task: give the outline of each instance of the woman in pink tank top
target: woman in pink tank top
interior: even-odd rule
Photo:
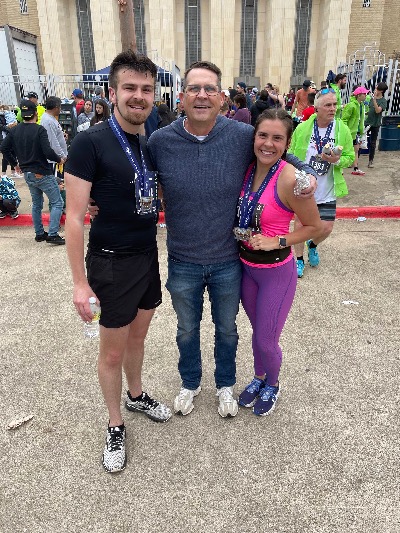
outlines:
[[[238,205],[238,227],[234,230],[239,242],[239,250],[243,268],[241,300],[253,328],[252,344],[254,360],[254,378],[239,396],[239,404],[245,407],[252,407],[256,415],[265,416],[273,411],[280,392],[279,375],[282,359],[279,339],[294,298],[297,279],[297,272],[291,246],[318,235],[322,228],[315,198],[300,199],[294,195],[295,181],[295,168],[283,160],[290,142],[293,127],[291,117],[283,109],[269,109],[259,116],[255,127],[254,148],[256,160],[247,171]],[[289,226],[294,213],[298,216],[303,225],[300,229],[290,233]]]

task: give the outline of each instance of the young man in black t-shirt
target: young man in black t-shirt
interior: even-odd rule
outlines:
[[[139,139],[138,130],[146,120],[153,106],[155,79],[158,69],[148,58],[130,51],[119,54],[110,66],[109,87],[111,100],[115,107],[115,114],[109,121],[101,123],[79,134],[73,141],[65,171],[65,180],[68,197],[66,230],[67,248],[74,284],[74,304],[84,322],[92,319],[88,298],[94,295],[101,305],[100,332],[100,351],[98,363],[99,380],[109,413],[109,423],[103,457],[103,465],[108,472],[122,471],[126,464],[125,441],[126,432],[120,409],[123,366],[129,387],[125,404],[129,411],[141,411],[154,421],[167,421],[171,415],[169,408],[153,399],[142,390],[141,375],[144,351],[144,342],[154,310],[161,302],[161,285],[158,265],[155,214],[155,187],[148,189],[154,179],[144,140]],[[93,198],[99,208],[99,213],[92,223],[86,260],[87,274],[86,278],[83,257],[83,223],[89,198]]]

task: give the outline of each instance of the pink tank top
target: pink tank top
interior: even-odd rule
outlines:
[[[253,219],[253,227],[257,227],[261,230],[261,234],[270,237],[274,237],[278,235],[284,235],[289,233],[289,228],[290,222],[293,217],[294,213],[281,202],[277,192],[277,184],[280,173],[287,163],[285,161],[281,161],[280,165],[261,196],[254,212]],[[271,264],[257,264],[251,263],[241,258],[244,263],[257,268],[273,268],[284,265],[292,259],[293,255],[292,250],[290,254],[285,260],[280,262]],[[244,184],[246,184],[248,180],[255,163],[250,165],[245,177]],[[244,185],[240,196],[244,196]],[[250,245],[246,242],[246,246],[250,248]]]

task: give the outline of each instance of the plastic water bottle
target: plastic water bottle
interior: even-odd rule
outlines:
[[[95,297],[90,297],[89,300],[90,308],[93,315],[92,321],[88,322],[85,322],[84,327],[84,336],[87,338],[96,338],[99,334],[99,324],[101,309],[99,305],[97,305]]]

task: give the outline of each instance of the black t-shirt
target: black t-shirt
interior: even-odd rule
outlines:
[[[99,213],[92,222],[89,238],[90,249],[101,250],[109,250],[122,253],[131,252],[140,252],[156,247],[156,224],[154,215],[137,215],[136,208],[134,177],[135,173],[127,157],[107,121],[78,134],[73,140],[65,167],[65,171],[84,180],[92,182],[91,196],[99,208]],[[139,136],[131,134],[125,132],[127,139],[133,150],[137,161],[141,162]],[[144,142],[141,142],[142,151],[148,170],[154,170]]]

